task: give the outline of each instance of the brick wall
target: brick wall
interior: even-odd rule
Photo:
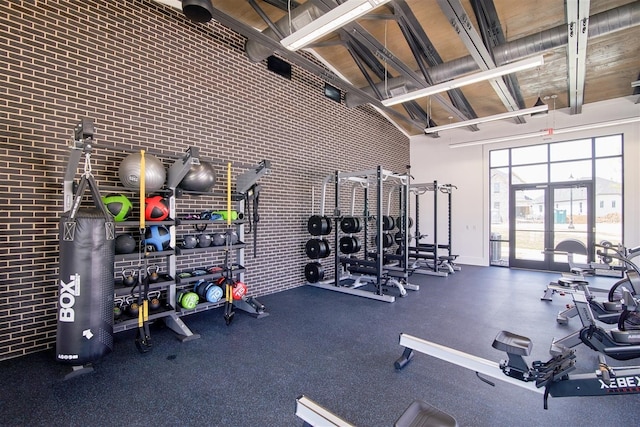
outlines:
[[[255,258],[248,244],[245,277],[252,294],[261,296],[304,284],[306,221],[312,210],[312,187],[316,187],[316,207],[322,178],[336,170],[353,171],[380,166],[402,172],[409,155],[408,139],[370,107],[351,109],[323,97],[323,81],[295,67],[291,81],[268,71],[265,63],[251,63],[243,53],[244,38],[216,23],[201,25],[190,23],[181,14],[149,0],[110,1],[86,0],[27,0],[0,3],[0,193],[2,197],[0,247],[0,360],[50,348],[55,343],[58,252],[58,223],[62,210],[62,183],[73,128],[83,116],[93,119],[96,127],[94,173],[100,185],[117,183],[117,165],[126,150],[146,149],[165,157],[165,163],[191,146],[199,147],[204,157],[253,165],[265,158],[272,162],[272,171],[262,182],[259,252]]]

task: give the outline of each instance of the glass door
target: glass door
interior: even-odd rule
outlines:
[[[572,259],[563,254],[550,254],[549,269],[555,271],[569,271],[569,261],[573,261],[573,266],[586,265],[589,261],[593,261],[595,254],[587,248],[594,248],[595,217],[593,213],[593,201],[592,182],[582,182],[555,184],[550,187],[550,193],[554,219],[551,223],[552,227],[550,236],[549,247],[555,249],[559,252],[568,252],[573,254]]]
[[[525,185],[523,186],[512,186],[510,201],[510,243],[509,266],[519,268],[546,269],[545,249],[548,243],[548,220],[547,193],[548,187],[544,185]]]
[[[510,245],[509,263],[510,267],[557,271],[569,271],[569,257],[565,254],[552,253],[553,250],[574,253],[572,260],[574,264],[584,264],[593,259],[594,254],[586,249],[593,247],[595,217],[592,212],[592,201],[593,195],[591,182],[571,182],[543,185],[512,185],[510,200]]]

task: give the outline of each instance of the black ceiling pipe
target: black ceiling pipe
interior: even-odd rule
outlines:
[[[182,8],[183,12],[187,18],[195,22],[204,23],[208,22],[212,19],[213,15],[213,7],[210,0],[182,0]]]

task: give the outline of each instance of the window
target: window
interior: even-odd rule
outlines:
[[[489,228],[490,236],[500,236],[500,247],[490,247],[490,265],[509,266],[509,254],[531,248],[509,248],[509,244],[518,244],[517,235],[511,236],[511,227],[518,219],[512,216],[524,215],[522,209],[528,209],[526,215],[545,215],[548,208],[531,199],[525,207],[522,200],[510,200],[512,189],[531,184],[536,188],[549,186],[562,189],[554,197],[566,196],[566,200],[555,200],[551,210],[556,224],[572,224],[577,228],[584,227],[589,217],[595,231],[592,241],[599,242],[605,240],[615,243],[622,242],[623,228],[622,218],[623,202],[623,139],[621,134],[552,143],[545,143],[489,151],[491,224]],[[587,199],[585,191],[587,186],[591,186],[593,194]],[[514,202],[517,209],[512,212]]]

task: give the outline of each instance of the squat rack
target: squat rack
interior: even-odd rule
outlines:
[[[418,290],[418,286],[406,283],[408,276],[408,255],[405,250],[404,260],[395,266],[385,265],[383,238],[384,208],[383,204],[385,184],[402,187],[400,213],[403,220],[403,224],[407,224],[409,174],[393,173],[378,166],[377,168],[354,172],[335,172],[324,179],[320,204],[320,213],[324,214],[328,184],[334,183],[334,209],[332,218],[334,222],[334,279],[308,284],[312,286],[388,302],[395,302],[394,296],[383,293],[383,286],[394,286],[399,288],[403,297],[407,289]],[[360,258],[341,256],[339,252],[340,238],[340,222],[345,216],[340,208],[340,188],[347,183],[352,183],[351,202],[351,217],[355,214],[354,209],[356,188],[361,187],[364,192],[364,211],[362,216],[364,225],[364,257]],[[374,220],[376,232],[375,242],[376,252],[368,253],[368,220]],[[369,215],[368,198],[370,187],[374,187],[376,192],[376,203],[374,216]],[[370,284],[374,286],[374,292],[358,288]],[[405,248],[408,244],[407,233],[404,232]]]
[[[442,276],[446,276],[450,273],[461,269],[452,263],[458,256],[452,254],[451,222],[452,210],[452,193],[456,186],[451,184],[440,184],[435,180],[430,183],[422,183],[410,184],[409,191],[415,195],[415,246],[409,246],[409,258],[416,259],[413,264],[414,272],[424,274]],[[433,243],[429,244],[420,243],[421,239],[427,235],[420,234],[419,219],[420,196],[430,191],[433,192]],[[447,194],[447,225],[448,235],[446,244],[442,244],[438,242],[438,192]],[[439,255],[439,249],[446,250],[446,255]]]

